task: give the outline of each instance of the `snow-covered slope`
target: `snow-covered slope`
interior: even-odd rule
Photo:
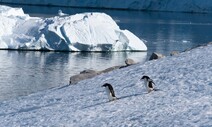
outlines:
[[[157,60],[150,61],[143,64],[134,65],[95,77],[91,79],[82,81],[75,85],[66,86],[52,89],[16,99],[0,102],[0,122],[2,127],[21,126],[60,126],[71,127],[86,126],[107,127],[112,126],[116,127],[131,126],[137,127],[144,126],[149,126],[174,127],[172,126],[186,127],[197,126],[208,127],[212,126],[212,45],[208,45],[191,50],[180,54],[176,56],[168,57]],[[147,75],[151,77],[160,91],[155,91],[148,94],[140,79],[143,75]],[[120,99],[109,103],[104,89],[100,86],[107,82],[113,85],[116,95]]]
[[[0,28],[1,26],[0,35],[0,49],[13,49],[36,50],[42,50],[77,51],[139,51],[146,51],[147,49],[146,45],[141,40],[128,30],[121,30],[114,20],[109,16],[104,13],[85,13],[73,15],[69,15],[57,16],[50,18],[46,18],[44,19],[36,17],[31,17],[23,12],[21,8],[13,8],[5,6],[0,6]]]
[[[78,7],[82,7],[101,8],[123,9],[136,10],[142,10],[161,11],[165,11],[184,12],[201,12],[212,13],[212,1],[210,0],[109,0],[111,1],[105,0],[85,0],[81,1],[77,0],[62,0],[64,1],[56,0],[42,0],[42,2],[39,0],[28,1],[26,0],[19,1],[15,0],[1,0],[1,2],[6,3],[26,4],[31,5],[36,5],[61,6]]]

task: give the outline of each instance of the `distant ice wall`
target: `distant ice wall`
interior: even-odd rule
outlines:
[[[61,6],[78,7],[82,7],[99,8],[118,9],[137,10],[164,11],[183,12],[195,12],[208,13],[212,13],[212,0],[31,0],[0,0],[0,3],[26,4],[33,5],[40,5],[57,6]]]

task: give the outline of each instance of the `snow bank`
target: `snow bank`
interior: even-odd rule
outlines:
[[[0,34],[0,49],[13,49],[36,50],[46,50],[69,51],[146,51],[147,48],[143,41],[127,30],[121,30],[119,27],[111,17],[103,13],[85,13],[73,15],[56,16],[51,18],[46,18],[44,19],[36,17],[31,17],[28,15],[24,14],[22,8],[12,8],[5,6],[0,6],[0,25],[1,29]]]
[[[117,127],[130,126],[138,127],[143,126],[147,126],[151,127],[156,126],[168,127],[173,126],[186,127],[190,126],[205,127],[212,127],[212,67],[212,44],[204,47],[200,47],[177,55],[147,62],[144,64],[138,64],[134,65],[95,77],[91,79],[82,81],[75,85],[66,86],[52,89],[16,99],[0,102],[0,122],[2,127],[21,126],[63,126],[67,127],[82,126],[108,127],[109,126]],[[140,79],[143,75],[147,75],[151,77],[160,91],[154,91],[148,94]],[[113,85],[116,95],[119,99],[110,103],[104,90],[106,90],[100,86],[107,82]]]
[[[40,0],[26,1],[28,0],[23,1],[11,0],[1,0],[2,3],[14,3],[19,4],[38,5],[58,6],[81,7],[83,7],[102,8],[122,9],[144,10],[159,11],[165,11],[184,12],[205,12],[212,13],[212,1],[210,0],[109,0],[111,1],[105,0],[83,0],[83,2],[76,0],[64,0],[62,1],[58,0],[54,0],[48,1],[50,0],[43,0],[41,3]]]

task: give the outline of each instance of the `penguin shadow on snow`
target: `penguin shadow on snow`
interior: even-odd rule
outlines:
[[[70,86],[69,83],[68,85],[62,86],[56,89],[62,89]]]
[[[134,94],[130,95],[122,96],[116,99],[118,99],[118,100],[127,98],[132,97],[134,97],[144,95],[142,94]]]
[[[86,106],[81,109],[84,109],[94,107],[105,104],[112,102],[110,101],[103,101],[105,102],[100,102],[92,105]]]

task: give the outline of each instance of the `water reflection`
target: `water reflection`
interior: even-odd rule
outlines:
[[[53,87],[66,85],[69,81],[69,77],[82,71],[86,69],[102,70],[113,66],[126,64],[124,62],[126,58],[131,58],[138,62],[144,62],[146,59],[146,52],[124,52],[102,53],[83,53],[75,52],[77,53],[63,52],[54,52],[20,51],[8,51],[0,50],[0,57],[1,58],[0,65],[0,100],[3,100],[9,98],[25,95],[42,90],[48,89]]]

